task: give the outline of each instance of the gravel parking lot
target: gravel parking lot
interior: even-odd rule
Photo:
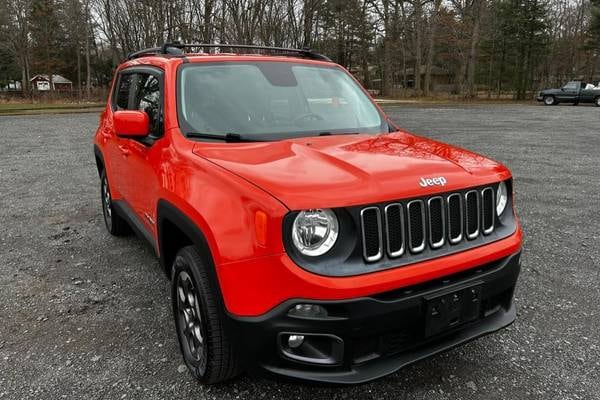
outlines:
[[[519,317],[509,329],[416,364],[386,378],[365,385],[339,388],[315,387],[244,377],[222,385],[205,388],[196,383],[183,367],[174,332],[169,299],[169,285],[149,247],[137,238],[111,238],[104,229],[99,198],[98,180],[90,141],[99,118],[94,114],[50,115],[0,118],[0,399],[120,398],[269,399],[600,399],[600,113],[595,107],[508,105],[484,106],[417,106],[387,107],[393,119],[410,131],[478,151],[508,165],[515,177],[517,207],[525,232],[523,268],[516,295]]]

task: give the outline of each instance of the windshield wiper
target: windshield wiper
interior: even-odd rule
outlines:
[[[359,132],[333,132],[335,133],[329,132],[321,132],[320,131],[319,136],[323,136],[340,135],[352,135],[359,134]]]
[[[187,139],[188,138],[211,139],[220,140],[228,142],[249,142],[260,141],[258,140],[246,138],[236,133],[215,134],[207,133],[190,132],[186,134]]]

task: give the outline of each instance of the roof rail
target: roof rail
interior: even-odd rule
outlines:
[[[129,53],[126,60],[131,60],[137,58],[145,56],[154,55],[182,55],[183,51],[180,49],[173,46],[170,46],[166,48],[163,46],[157,47],[149,48]]]
[[[258,50],[271,53],[286,55],[293,55],[310,59],[330,62],[331,58],[315,52],[309,49],[301,49],[278,47],[263,46],[239,44],[185,44],[177,42],[172,43],[166,43],[159,47],[150,48],[130,53],[127,58],[129,60],[149,55],[171,55],[180,56],[184,54],[184,49],[191,48],[218,49],[243,49]]]

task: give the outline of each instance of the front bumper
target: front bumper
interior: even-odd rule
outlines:
[[[417,285],[366,297],[362,297],[349,300],[321,301],[297,299],[287,301],[262,316],[256,317],[242,317],[228,316],[233,335],[248,371],[289,378],[335,384],[355,384],[375,379],[394,372],[405,366],[507,326],[514,321],[516,314],[513,298],[513,293],[520,270],[520,251],[511,255],[457,274]],[[475,319],[437,334],[425,337],[425,320],[426,300],[441,293],[451,292],[474,284],[479,285],[481,305]],[[295,360],[285,355],[281,338],[282,333],[314,334],[343,341],[341,355],[337,349],[339,361],[332,365],[317,365]],[[318,304],[327,309],[329,315],[325,318],[304,318],[288,316],[288,311],[296,305],[304,303]]]

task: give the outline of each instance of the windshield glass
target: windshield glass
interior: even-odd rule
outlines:
[[[351,77],[340,68],[287,62],[257,62],[231,63],[190,64],[183,65],[180,70],[178,84],[178,109],[180,125],[184,133],[236,134],[251,140],[272,140],[311,135],[345,133],[379,133],[387,130],[387,125],[378,110]]]

